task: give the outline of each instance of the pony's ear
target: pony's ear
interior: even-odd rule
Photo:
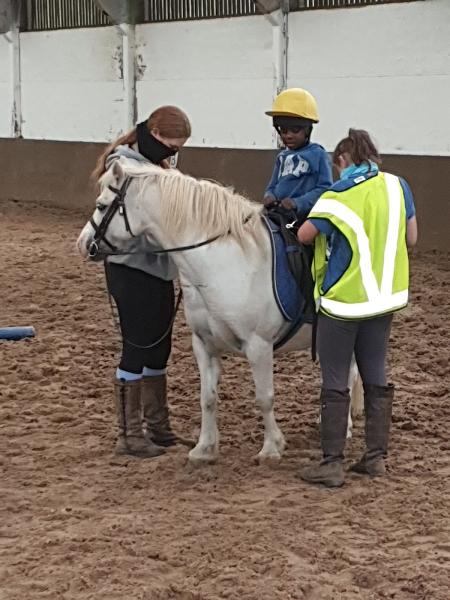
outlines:
[[[124,174],[124,171],[118,160],[115,160],[112,167],[112,173],[118,182],[119,181],[123,178]]]

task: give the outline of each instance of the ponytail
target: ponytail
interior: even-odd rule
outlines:
[[[333,163],[337,164],[339,157],[345,153],[349,154],[354,164],[360,165],[366,162],[369,166],[372,161],[377,164],[381,164],[381,159],[377,149],[368,132],[364,130],[350,128],[347,137],[341,140],[337,145],[333,154]]]
[[[127,145],[131,146],[136,143],[137,139],[136,128],[134,129],[116,139],[116,140],[107,146],[107,147],[99,157],[95,167],[91,174],[90,179],[95,185],[104,173],[106,169],[106,160],[109,155],[114,149],[120,145]]]

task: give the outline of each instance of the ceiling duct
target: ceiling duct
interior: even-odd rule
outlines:
[[[254,0],[254,1],[258,8],[261,13],[266,14],[267,14],[274,11],[279,9],[283,1],[284,0]]]
[[[0,0],[0,34],[4,34],[12,30],[19,20],[20,4],[19,0]]]
[[[126,23],[129,24],[134,24],[137,22],[142,22],[144,14],[144,0],[95,0],[96,4],[107,14],[113,23],[118,24]]]

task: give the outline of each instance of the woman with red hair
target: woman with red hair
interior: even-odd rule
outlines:
[[[105,268],[107,287],[117,306],[122,336],[122,352],[115,379],[115,404],[119,433],[115,453],[144,457],[154,457],[164,453],[164,448],[179,443],[191,444],[173,433],[170,423],[167,396],[166,368],[171,349],[172,325],[174,314],[174,279],[177,275],[176,267],[168,255],[150,254],[152,248],[143,236],[130,241],[127,254],[109,256],[105,262]],[[112,164],[123,157],[140,162],[148,162],[166,168],[170,168],[169,159],[181,149],[191,135],[191,126],[188,118],[182,110],[174,106],[162,106],[153,112],[147,120],[140,123],[132,130],[115,141],[100,156],[92,176],[97,181]]]

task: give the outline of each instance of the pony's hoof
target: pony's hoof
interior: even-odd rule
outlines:
[[[195,466],[200,466],[209,464],[213,464],[217,462],[218,453],[216,451],[212,452],[202,448],[195,447],[189,452],[188,457],[189,463]]]
[[[262,465],[278,465],[282,458],[280,453],[272,453],[268,454],[260,452],[256,455],[255,460],[256,463]]]

